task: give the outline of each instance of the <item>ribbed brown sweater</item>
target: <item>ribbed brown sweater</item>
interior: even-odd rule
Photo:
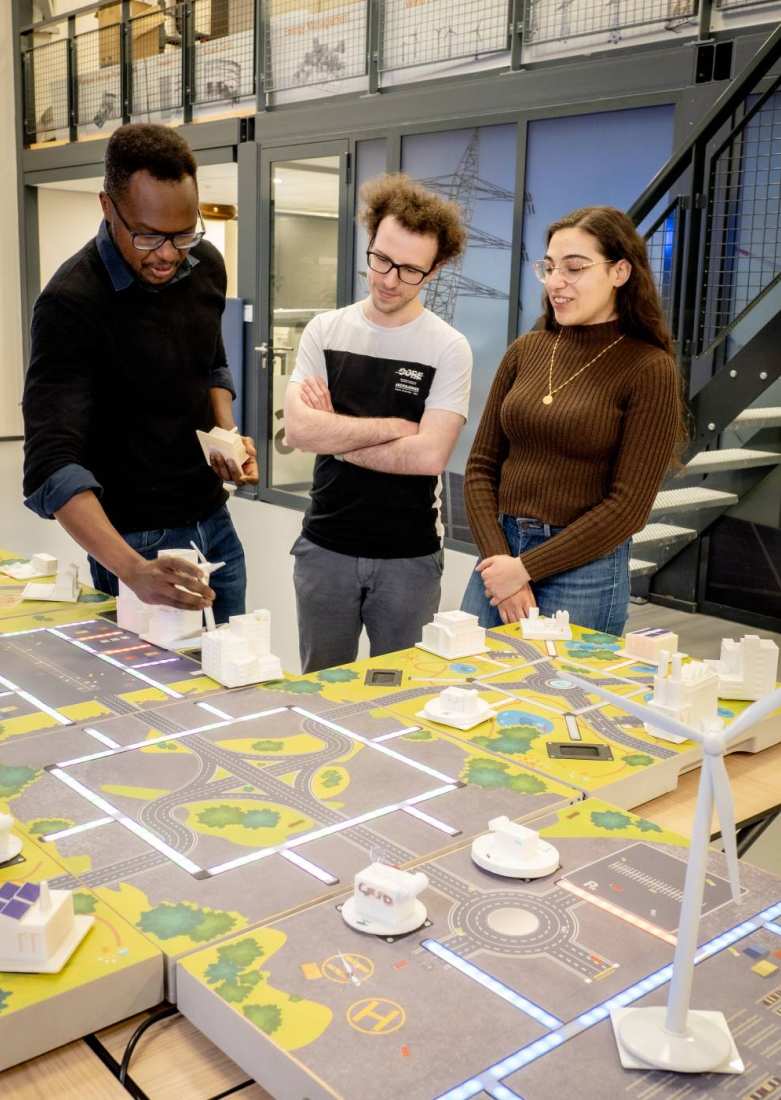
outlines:
[[[542,398],[548,391],[549,364],[556,333],[541,331],[524,334],[509,347],[495,376],[467,464],[465,479],[465,499],[470,526],[482,557],[510,553],[497,513],[529,517],[567,528],[521,558],[533,582],[577,567],[608,554],[645,525],[655,496],[673,455],[679,418],[677,366],[671,357],[653,345],[626,337],[543,406]],[[558,346],[553,369],[553,388],[562,383],[621,334],[616,321],[593,325],[564,327]]]

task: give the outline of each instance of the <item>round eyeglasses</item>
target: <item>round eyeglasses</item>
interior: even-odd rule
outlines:
[[[599,265],[611,265],[619,261],[591,261],[585,262],[578,260],[566,260],[557,266],[548,260],[537,260],[532,263],[533,272],[540,282],[544,283],[557,271],[562,279],[569,284],[576,283],[585,271]]]
[[[382,254],[369,249],[366,254],[368,266],[379,274],[387,274],[394,268],[397,272],[400,281],[409,285],[420,285],[425,277],[433,270],[436,264],[427,270],[422,270],[415,267],[396,263]]]
[[[162,247],[166,241],[170,241],[178,251],[188,251],[197,245],[205,236],[205,228],[200,210],[198,212],[198,216],[201,226],[200,230],[170,234],[154,233],[133,230],[125,220],[114,197],[107,192],[109,198],[120,220],[130,236],[133,246],[138,250],[144,252],[154,251]]]

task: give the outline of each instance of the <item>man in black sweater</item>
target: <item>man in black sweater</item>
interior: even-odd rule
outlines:
[[[218,622],[244,611],[246,576],[243,551],[227,510],[223,480],[257,482],[256,447],[244,437],[249,458],[240,471],[216,456],[206,465],[195,429],[234,428],[232,383],[221,336],[221,316],[225,305],[226,273],[220,253],[206,241],[199,211],[195,161],[188,145],[170,128],[146,124],[122,126],[111,136],[106,155],[104,191],[99,195],[104,217],[97,236],[58,269],[38,298],[33,312],[31,358],[24,391],[25,447],[24,502],[41,517],[55,518],[88,553],[95,586],[116,594],[118,577],[144,602],[197,610],[213,603]],[[187,548],[192,538],[209,560],[227,562],[207,586],[191,563],[156,556],[159,549]]]

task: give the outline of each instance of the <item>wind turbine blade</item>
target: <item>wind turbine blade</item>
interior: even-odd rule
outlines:
[[[671,717],[644,704],[638,703],[629,698],[616,694],[589,680],[575,675],[567,668],[565,672],[566,678],[575,683],[589,693],[597,695],[612,703],[618,707],[638,717],[647,723],[675,736],[680,737],[702,743],[703,739],[702,734]]]
[[[733,795],[723,756],[706,754],[703,763],[703,768],[707,768],[709,772],[715,806],[719,822],[724,847],[733,899],[737,904],[740,899],[740,883]]]
[[[733,741],[735,737],[744,732],[775,710],[781,707],[781,687],[777,687],[774,691],[754,702],[733,722],[729,726],[726,732],[728,743]],[[781,722],[780,715],[778,721]]]

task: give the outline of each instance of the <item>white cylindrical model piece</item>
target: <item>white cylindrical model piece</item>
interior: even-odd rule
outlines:
[[[15,820],[8,814],[0,813],[0,864],[7,862],[15,858],[21,852],[22,846],[22,840],[11,832]]]
[[[427,915],[425,906],[417,897],[430,884],[427,876],[421,872],[411,873],[376,862],[355,875],[353,896],[346,901],[342,909],[342,915],[346,923],[356,930],[383,936],[403,935],[420,927],[425,923]]]
[[[493,708],[481,698],[477,690],[454,686],[445,689],[434,698],[429,700],[417,716],[442,724],[449,725],[462,730],[467,730],[495,716]]]
[[[560,865],[559,853],[555,847],[539,837],[538,832],[513,822],[504,815],[489,821],[489,833],[477,837],[473,842],[471,850],[472,858],[476,864],[485,870],[507,877],[527,879],[539,878],[553,873]]]

